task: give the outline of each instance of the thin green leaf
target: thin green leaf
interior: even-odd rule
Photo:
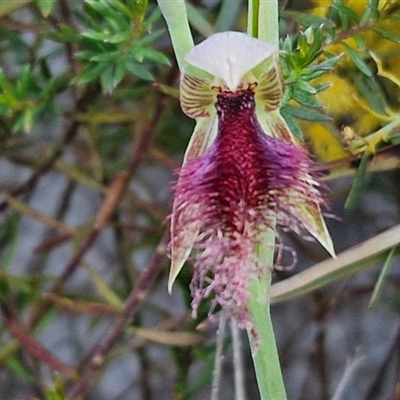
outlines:
[[[367,47],[366,46],[365,40],[363,36],[359,34],[355,34],[354,33],[353,38],[355,41],[356,45],[359,49],[363,49]]]
[[[46,17],[51,13],[56,3],[56,0],[36,0],[36,3],[42,14]]]
[[[128,0],[127,4],[130,6],[133,12],[133,18],[137,21],[143,21],[145,15],[147,10],[148,4],[148,0],[138,0],[130,1]]]
[[[374,288],[368,307],[370,309],[374,309],[378,300],[379,297],[382,292],[384,284],[385,283],[391,268],[393,266],[392,261],[394,255],[395,255],[396,251],[396,247],[395,245],[389,253],[382,269],[379,275],[378,281],[377,282],[374,287]]]
[[[120,32],[113,34],[109,35],[107,39],[106,39],[103,41],[107,43],[118,44],[123,43],[130,39],[132,36],[132,32],[129,30],[128,30],[124,32]]]
[[[31,131],[33,125],[34,117],[34,109],[30,107],[23,112],[20,118],[21,126],[23,132],[28,133]]]
[[[120,62],[116,64],[114,73],[113,82],[113,86],[114,88],[121,82],[124,77],[126,73],[126,71],[125,64],[122,62]]]
[[[127,61],[125,64],[126,69],[134,75],[144,80],[153,81],[154,77],[152,73],[145,67],[137,63],[132,63],[134,62]]]
[[[67,25],[59,22],[58,26],[58,30],[57,32],[53,31],[49,32],[50,31],[46,32],[47,38],[55,40],[58,42],[66,43],[70,43],[77,42],[80,36],[73,27]]]
[[[318,100],[315,95],[313,95],[298,88],[295,88],[292,93],[292,99],[304,106],[307,107],[321,108],[323,106],[322,105]]]
[[[283,53],[290,54],[292,51],[293,44],[292,41],[292,37],[288,35],[281,43],[280,47],[282,52],[281,51],[281,55]]]
[[[2,224],[0,224],[0,251],[2,271],[8,269],[15,254],[17,248],[18,240],[18,229],[20,217],[17,213],[11,213],[7,216],[5,216]]]
[[[8,277],[6,275],[2,274],[0,276],[0,300],[1,302],[5,302],[10,292],[10,285],[8,281]],[[0,354],[1,352],[1,347],[0,349]]]
[[[321,84],[315,85],[315,90],[316,88],[317,93],[319,93],[329,88],[330,86],[331,88],[331,84],[329,83],[323,83]]]
[[[310,84],[304,80],[303,79],[299,79],[297,82],[297,84],[298,88],[307,93],[312,94],[316,94],[316,89]]]
[[[276,303],[297,297],[331,284],[336,281],[352,275],[378,263],[387,258],[387,254],[396,246],[396,254],[399,254],[400,232],[400,225],[398,225],[382,233],[339,254],[336,259],[328,259],[314,266],[283,281],[272,285],[271,290],[271,303]]]
[[[0,293],[0,299],[5,300],[3,297],[5,293],[3,292],[4,288],[3,284],[6,283],[6,287],[9,285],[11,289],[16,289],[24,295],[31,299],[35,297],[37,298],[43,294],[34,286],[35,278],[31,277],[23,277],[16,275],[12,275],[8,274],[6,275],[0,274],[0,282],[2,283]]]
[[[74,57],[78,60],[91,60],[92,58],[93,57],[99,54],[92,50],[83,50],[79,52]]]
[[[400,36],[392,32],[376,27],[372,27],[371,29],[379,35],[386,39],[387,39],[396,43],[400,43]]]
[[[100,80],[102,88],[103,93],[110,94],[111,94],[114,88],[114,72],[115,70],[113,65],[110,65],[101,75]]]
[[[121,55],[121,51],[120,50],[116,50],[116,51],[100,53],[94,55],[89,58],[89,61],[101,62],[105,62],[112,61],[119,57]]]
[[[322,62],[318,64],[318,69],[329,70],[333,68],[335,66],[342,56],[341,55],[331,56],[327,53],[324,53],[328,58]]]
[[[118,0],[106,0],[106,2],[110,5],[114,7],[120,12],[126,16],[131,19],[133,19],[135,18],[135,14],[133,10],[129,9],[122,1]],[[146,6],[145,4],[144,11],[145,11]],[[138,5],[134,7],[139,7]]]
[[[55,392],[51,389],[46,389],[45,393],[46,397],[46,400],[65,400],[66,398],[66,397]]]
[[[173,87],[168,86],[163,84],[157,83],[155,84],[155,88],[159,90],[161,92],[175,99],[179,99],[179,90]]]
[[[108,32],[102,32],[95,30],[91,29],[82,33],[81,36],[91,39],[105,42],[110,37],[110,33]]]
[[[373,75],[369,67],[368,66],[362,59],[357,52],[353,49],[347,44],[343,42],[342,43],[343,47],[344,47],[346,52],[357,67],[364,74],[369,77],[372,77]]]
[[[31,88],[35,86],[35,81],[31,71],[31,68],[28,66],[24,66],[21,71],[17,79],[15,87],[16,87],[16,91],[19,97],[26,97],[27,93]]]
[[[309,40],[310,45],[309,50],[309,54],[308,58],[310,62],[314,61],[320,54],[323,41],[324,37],[323,33],[321,29],[317,29],[311,30],[310,28],[310,34],[311,36]],[[306,30],[305,33],[306,34],[308,30]]]
[[[346,17],[350,18],[351,19],[358,24],[359,24],[359,18],[357,14],[349,7],[338,1],[334,1],[331,6],[332,8],[337,10],[341,18]]]
[[[74,79],[73,78],[73,83],[82,84],[91,82],[98,78],[103,72],[107,69],[108,65],[107,63],[97,63],[95,66],[91,63],[85,67],[79,75]]]
[[[314,27],[329,26],[333,25],[332,21],[324,17],[297,11],[293,11],[283,10],[280,15],[285,18],[291,19],[295,21],[299,24],[305,27],[314,26]]]
[[[145,339],[145,340],[169,346],[176,346],[181,347],[198,345],[205,341],[205,337],[195,333],[182,331],[172,332],[159,329],[149,329],[138,327],[127,328],[126,331],[127,333],[131,333],[138,337]]]
[[[128,56],[128,60],[133,60],[134,64],[136,62],[142,63],[144,60],[144,56],[146,48],[141,46],[138,46],[137,43],[133,43],[133,44],[130,49],[129,55]]]
[[[285,106],[280,109],[280,111],[282,115],[289,127],[294,136],[301,139],[303,138],[303,132],[296,120],[288,110],[286,110],[286,106]]]
[[[49,397],[45,399],[47,400],[66,400],[67,398],[65,394],[65,384],[64,382],[59,375],[54,376],[53,388],[46,390],[46,396],[48,396]]]
[[[6,105],[11,108],[13,108],[17,106],[18,102],[17,94],[14,87],[12,83],[3,72],[0,68],[0,88],[2,91],[0,99],[0,102]]]
[[[329,121],[331,118],[327,115],[320,112],[314,109],[299,107],[293,106],[289,104],[288,103],[285,107],[285,113],[289,113],[292,116],[299,119],[313,121]]]
[[[363,99],[365,99],[369,106],[375,111],[379,114],[384,115],[388,107],[385,97],[384,92],[383,94],[382,89],[374,79],[370,79],[365,77],[364,75],[356,74],[353,79],[356,86]]]
[[[163,31],[157,31],[146,35],[136,41],[135,43],[137,46],[146,47],[154,42],[161,37],[164,33]]]
[[[11,0],[5,1],[3,0],[0,4],[0,18],[6,16],[19,9],[23,7],[27,4],[31,2],[31,0],[18,0],[20,1]]]
[[[109,17],[104,19],[108,28],[113,34],[120,33],[128,33],[131,37],[133,33],[134,35],[134,29],[133,31],[131,21],[124,18],[121,18],[121,15],[118,11],[118,14],[116,18],[109,18]]]
[[[33,382],[35,381],[30,371],[15,357],[5,359],[5,363],[8,368],[16,374],[16,376],[23,380],[34,383]]]
[[[315,79],[325,74],[329,69],[321,68],[322,69],[317,68],[309,69],[307,68],[302,71],[301,76],[305,81],[310,81]],[[316,87],[314,86],[313,86],[314,88]]]
[[[144,24],[145,29],[150,32],[153,25],[155,23],[161,18],[162,14],[160,8],[156,7],[154,9],[147,18]]]
[[[379,7],[379,0],[369,0],[363,14],[360,19],[359,24],[362,25],[369,21],[374,21],[378,18],[379,14],[378,5]]]
[[[85,0],[85,4],[102,16],[104,17],[102,18],[120,19],[121,15],[118,13],[111,7],[107,5],[104,1],[94,0]]]
[[[362,192],[364,188],[365,179],[368,163],[370,156],[366,151],[363,155],[358,169],[351,189],[346,201],[344,208],[348,210],[354,210],[356,209]]]
[[[123,305],[122,301],[116,293],[111,289],[109,285],[97,271],[93,268],[87,265],[85,268],[91,280],[95,286],[100,296],[109,304],[115,307],[119,310],[121,310]]]
[[[143,56],[146,61],[146,59],[152,61],[153,61],[160,64],[167,65],[167,66],[171,65],[169,60],[167,56],[160,52],[149,48],[147,48],[143,50]]]

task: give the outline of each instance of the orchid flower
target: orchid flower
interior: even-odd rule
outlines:
[[[171,220],[171,267],[168,285],[170,291],[177,276],[188,258],[193,259],[194,271],[191,287],[193,298],[192,306],[195,315],[200,302],[214,292],[214,305],[221,305],[236,319],[242,328],[252,329],[248,308],[250,278],[259,275],[272,265],[263,265],[257,257],[256,247],[262,245],[261,239],[267,230],[275,227],[304,236],[313,236],[334,256],[333,245],[321,213],[324,201],[313,173],[313,163],[307,152],[294,138],[279,111],[284,88],[277,58],[277,49],[272,45],[238,32],[225,32],[214,34],[190,50],[184,58],[184,67],[180,83],[180,99],[182,110],[198,122],[187,149],[176,185]]]

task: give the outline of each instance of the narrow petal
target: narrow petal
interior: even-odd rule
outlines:
[[[171,223],[171,241],[170,245],[171,253],[171,264],[168,282],[168,291],[171,293],[173,285],[184,264],[188,258],[198,235],[202,223],[193,219],[194,212],[190,204],[186,204],[182,203],[179,208],[174,206],[173,213],[173,217]]]
[[[187,259],[191,251],[199,231],[199,225],[193,217],[195,213],[191,204],[181,204],[175,197],[173,205],[173,209],[171,217],[171,242],[170,246],[171,256],[171,264],[168,282],[168,290],[171,292],[173,284]],[[217,117],[216,114],[208,118],[202,118],[197,121],[195,129],[188,146],[185,155],[183,165],[189,160],[196,158],[205,152],[215,140],[217,129]],[[181,179],[185,178],[179,175],[177,187],[181,185]]]
[[[264,105],[256,103],[256,112],[257,118],[263,130],[266,134],[275,138],[283,140],[288,142],[297,143],[297,142],[286,122],[278,110],[276,110],[266,113],[264,109]]]
[[[314,236],[329,253],[333,258],[336,258],[336,255],[331,237],[329,233],[322,215],[321,210],[318,204],[313,203],[309,204],[299,204],[299,212],[300,210],[299,218],[302,223],[306,229],[308,231]]]
[[[217,135],[218,123],[217,115],[215,113],[209,117],[205,118],[201,118],[197,120],[195,128],[190,140],[184,156],[184,163],[188,160],[197,157],[205,152],[211,145],[214,141]]]
[[[207,79],[194,77],[187,74],[183,74],[180,83],[180,101],[181,107],[184,113],[191,118],[196,119],[202,117],[208,117],[215,114],[214,104],[216,100],[216,92],[211,89],[211,82]]]
[[[280,69],[278,66],[277,62],[274,61],[272,68],[263,71],[260,77],[257,77],[257,86],[255,90],[255,97],[256,103],[258,107],[263,109],[264,113],[273,111],[278,109],[281,103],[282,98],[284,89],[283,84],[283,80]]]
[[[298,219],[310,234],[315,237],[330,254],[332,257],[336,257],[332,240],[325,223],[319,204],[311,201],[304,203],[299,201],[296,208],[292,212],[296,214]],[[282,116],[280,114],[278,110],[267,113],[260,111],[257,112],[257,117],[264,132],[268,132],[272,137],[297,144],[297,142]],[[310,186],[318,186],[317,180],[313,179],[309,183]],[[308,168],[310,170],[312,169],[310,164]]]

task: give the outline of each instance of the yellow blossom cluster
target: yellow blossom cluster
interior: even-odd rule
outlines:
[[[342,136],[343,130],[353,132],[355,137],[367,137],[398,116],[398,111],[394,111],[400,102],[400,68],[400,44],[385,37],[376,31],[384,31],[400,37],[400,25],[397,18],[390,18],[391,13],[398,9],[398,2],[391,0],[380,0],[378,8],[382,17],[375,22],[368,21],[354,29],[364,43],[364,47],[360,47],[351,31],[345,32],[337,41],[324,47],[325,51],[334,54],[343,54],[334,71],[328,73],[315,80],[314,84],[329,83],[330,87],[317,95],[327,114],[332,117],[332,123],[301,122],[306,141],[318,160],[324,162],[342,158],[348,155]],[[345,51],[346,45],[355,50],[370,67],[374,75],[371,79],[377,79],[379,74],[378,82],[385,96],[385,102],[388,106],[383,113],[372,108],[370,103],[360,90],[356,78],[361,75],[350,56]],[[362,16],[368,4],[368,0],[344,0],[343,4],[352,9],[357,16]],[[321,0],[313,0],[310,12],[323,17],[328,14],[331,3]]]

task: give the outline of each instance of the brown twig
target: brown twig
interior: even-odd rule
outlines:
[[[72,11],[71,11],[69,2],[65,0],[59,0],[58,4],[59,4],[61,19],[64,24],[68,26],[72,27],[78,31]],[[79,72],[80,66],[79,68],[79,63],[74,54],[78,51],[79,47],[77,43],[66,43],[65,46],[66,51],[70,66],[71,66],[71,71],[75,77]]]
[[[18,324],[15,320],[7,318],[6,316],[3,316],[4,323],[11,335],[19,341],[24,350],[34,357],[40,360],[46,364],[54,370],[62,373],[71,379],[77,379],[77,374],[72,368],[68,366],[58,358],[41,345],[41,344],[25,331],[23,327]]]
[[[78,124],[75,122],[73,122],[66,131],[64,136],[61,142],[50,157],[45,161],[42,164],[26,181],[10,192],[10,197],[16,197],[25,194],[31,190],[42,176],[46,172],[50,169],[58,158],[62,155],[65,148],[73,139],[77,132]],[[8,201],[2,201],[0,204],[0,212],[5,210],[8,205]]]
[[[16,197],[26,194],[33,189],[39,180],[47,171],[51,169],[54,164],[62,155],[67,147],[75,137],[78,131],[79,123],[73,120],[66,129],[61,141],[57,146],[50,157],[41,164],[24,183],[21,184],[9,193],[9,196]],[[87,91],[76,103],[75,107],[75,111],[81,111],[86,109],[92,98],[93,93],[91,91]],[[5,210],[8,206],[7,200],[3,200],[0,204],[0,212]]]
[[[83,257],[93,244],[113,213],[126,186],[127,182],[127,173],[123,173],[115,177],[104,200],[90,232],[77,251],[74,256],[64,268],[62,274],[53,285],[49,291],[52,294],[58,293],[65,283],[74,273],[80,264]],[[42,316],[43,314],[50,304],[49,300],[47,297],[40,305],[36,311],[32,315],[30,326],[35,326]]]
[[[141,163],[147,152],[152,142],[158,123],[162,117],[165,105],[163,101],[163,94],[157,94],[157,105],[154,114],[155,116],[150,124],[139,136],[138,142],[127,169],[114,178],[98,213],[92,228],[90,232],[77,251],[74,256],[64,268],[62,274],[50,289],[48,293],[58,293],[65,283],[74,273],[80,264],[83,257],[93,244],[104,227],[115,211],[117,205],[127,185]],[[49,305],[48,301],[45,300],[33,316],[31,326],[35,326]]]
[[[167,231],[163,236],[154,254],[152,259],[146,269],[141,274],[136,286],[131,292],[126,301],[123,309],[121,313],[103,337],[94,348],[90,361],[81,373],[81,379],[79,383],[73,387],[68,396],[67,399],[71,400],[83,397],[88,392],[97,373],[104,363],[106,355],[115,343],[133,316],[138,306],[144,299],[148,290],[160,271],[166,252],[166,248],[169,238]]]

